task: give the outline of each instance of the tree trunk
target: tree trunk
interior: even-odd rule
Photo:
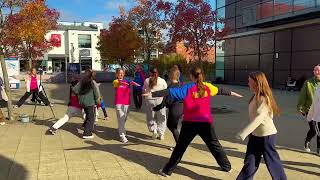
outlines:
[[[0,55],[1,67],[2,67],[3,77],[5,88],[5,90],[7,94],[8,98],[8,103],[7,101],[8,107],[7,105],[8,112],[8,116],[9,120],[15,120],[13,119],[12,102],[11,93],[9,83],[8,75],[6,65],[4,58],[4,55]]]

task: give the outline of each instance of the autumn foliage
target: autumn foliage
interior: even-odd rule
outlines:
[[[134,57],[138,52],[138,51],[141,46],[142,41],[137,32],[132,25],[126,18],[124,14],[123,16],[113,19],[111,23],[109,24],[109,28],[101,31],[98,44],[98,48],[97,48],[100,52],[102,58],[109,63],[117,63],[122,66],[128,63],[133,63]]]
[[[45,35],[51,30],[56,29],[57,21],[59,17],[59,13],[54,9],[49,9],[43,0],[32,0],[22,6],[20,11],[18,13],[10,15],[8,18],[8,23],[4,26],[4,31],[6,35],[5,41],[4,43],[12,47],[12,51],[16,51],[19,55],[25,58],[29,59],[29,66],[31,66],[31,61],[43,56],[46,51],[51,48],[51,43],[45,39]]]

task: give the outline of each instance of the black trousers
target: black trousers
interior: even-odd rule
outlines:
[[[276,134],[268,136],[263,137],[259,137],[251,135],[250,135],[243,167],[240,173],[237,178],[237,180],[252,180],[254,176],[254,175],[258,169],[261,159],[262,155],[263,156],[269,172],[274,180],[286,180],[287,178],[278,154],[275,147],[276,141]]]
[[[86,116],[85,119],[85,120],[83,124],[84,128],[84,131],[83,136],[90,136],[92,135],[95,119],[95,107],[93,106],[88,106],[83,108]]]
[[[176,142],[177,143],[179,138],[179,134],[178,127],[179,122],[182,117],[183,113],[183,105],[179,103],[180,104],[173,104],[173,105],[169,107],[168,115],[167,124],[168,129],[171,131]]]
[[[211,124],[207,123],[197,122],[198,123],[192,122],[183,122],[179,138],[176,147],[175,147],[173,152],[168,163],[167,163],[163,169],[163,172],[169,175],[171,175],[173,171],[176,167],[177,165],[180,161],[184,153],[188,146],[194,138],[197,135],[201,135],[200,136],[206,144],[209,149],[211,153],[215,158],[217,162],[221,167],[223,170],[228,171],[231,169],[231,165],[222,147],[217,138],[215,133],[214,128]]]
[[[309,130],[307,134],[306,141],[309,142],[310,142],[313,137],[316,136],[316,124],[317,122],[315,121],[311,121],[307,123],[309,123]],[[320,148],[320,136],[318,136],[316,137],[317,143],[317,148]],[[319,128],[320,126],[320,122],[318,122],[318,126]]]
[[[42,103],[43,101],[45,105],[49,105],[50,103],[47,97],[46,98],[42,91],[38,91],[38,89],[35,90],[31,90],[30,92],[26,92],[20,99],[16,105],[19,107],[27,100],[32,93],[36,93],[38,97],[42,100]]]
[[[138,109],[140,109],[142,105],[142,90],[140,90],[134,89],[133,92],[133,96],[135,107]]]

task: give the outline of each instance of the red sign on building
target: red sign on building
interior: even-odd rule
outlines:
[[[54,47],[61,47],[61,34],[51,34],[50,41]]]

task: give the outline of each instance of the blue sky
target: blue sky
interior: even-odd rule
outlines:
[[[60,13],[60,21],[67,21],[74,22],[72,21],[82,22],[87,21],[102,22],[106,25],[112,18],[112,16],[118,16],[119,12],[118,8],[120,4],[128,10],[135,5],[134,0],[47,0],[47,5],[51,8],[57,9]]]
[[[119,5],[123,6],[127,11],[135,5],[135,0],[47,0],[47,5],[51,8],[57,9],[60,13],[60,21],[77,22],[91,21],[96,22],[102,22],[106,26],[111,20],[113,16],[119,16],[119,8],[118,10]],[[212,4],[216,1],[213,0],[209,0]],[[172,2],[176,0],[174,0],[166,0]]]

